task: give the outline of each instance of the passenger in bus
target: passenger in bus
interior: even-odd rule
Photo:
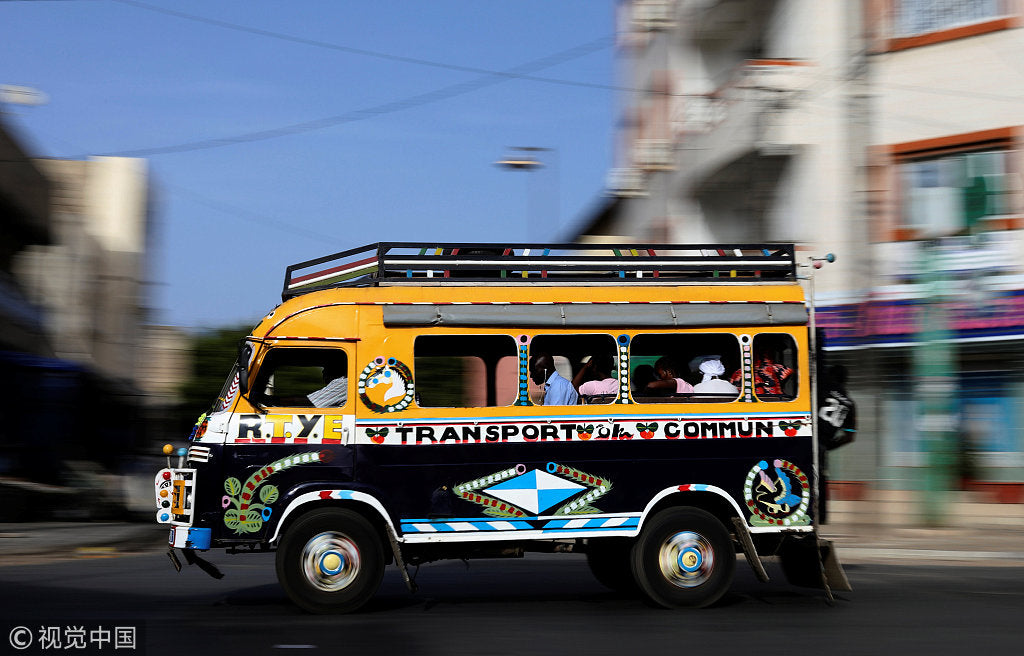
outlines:
[[[631,378],[632,389],[634,393],[640,393],[644,391],[649,383],[657,379],[653,366],[646,364],[641,364],[634,368]]]
[[[534,383],[544,388],[544,394],[543,405],[576,405],[579,397],[571,382],[559,374],[555,367],[553,357],[548,353],[542,352],[532,356],[530,364],[530,376]]]
[[[344,405],[347,400],[347,392],[348,382],[345,368],[336,364],[329,364],[323,367],[322,375],[325,386],[309,394],[308,398],[313,407],[336,407]]]
[[[654,364],[656,379],[646,385],[645,392],[649,393],[688,394],[693,393],[693,387],[685,380],[676,376],[676,369],[670,357],[666,356],[660,358]]]
[[[700,394],[730,395],[734,396],[738,394],[738,390],[732,383],[718,378],[726,372],[719,355],[704,355],[693,359],[690,364],[691,370],[700,372],[703,376],[702,381],[693,387],[694,392]]]
[[[582,366],[573,378],[573,385],[581,395],[587,396],[617,394],[618,388],[618,380],[607,373],[612,370],[612,359],[607,355],[586,356]]]
[[[793,373],[793,369],[775,361],[770,354],[764,353],[758,355],[753,366],[755,394],[760,395],[784,395],[783,384]],[[736,385],[742,380],[742,369],[737,369],[730,378],[730,382]]]

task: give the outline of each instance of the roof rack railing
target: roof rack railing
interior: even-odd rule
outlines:
[[[794,244],[521,244],[382,242],[336,253],[287,267],[282,295],[284,299],[326,288],[410,284],[518,284],[547,280],[553,283],[582,284],[677,284],[683,282],[738,282],[737,278],[747,279],[796,280]]]

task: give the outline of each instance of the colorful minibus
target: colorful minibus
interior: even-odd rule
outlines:
[[[803,294],[793,245],[536,245],[379,243],[287,267],[282,302],[241,343],[238,359],[212,409],[201,417],[187,447],[155,477],[157,520],[170,526],[170,556],[180,570],[175,550],[214,574],[218,570],[196,553],[222,547],[230,553],[276,551],[276,573],[290,600],[309,612],[349,612],[374,596],[387,565],[394,562],[412,591],[408,567],[435,560],[520,556],[525,552],[582,553],[599,582],[666,608],[706,606],[729,590],[738,553],[767,581],[762,558],[782,555],[787,576],[829,589],[847,585],[827,543],[816,534],[818,503],[813,377],[813,313]]]

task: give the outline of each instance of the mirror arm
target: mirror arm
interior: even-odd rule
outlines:
[[[244,339],[239,343],[238,363],[239,389],[241,394],[247,394],[249,390],[248,369],[249,360],[252,354],[252,348]]]

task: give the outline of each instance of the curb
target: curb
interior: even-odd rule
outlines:
[[[100,555],[132,552],[154,548],[166,544],[167,528],[156,524],[120,524],[116,523],[48,524],[0,524],[0,557],[13,556],[42,556],[60,554]]]
[[[1024,564],[1024,551],[982,551],[929,549],[890,547],[844,547],[838,544],[837,553],[841,561],[849,564],[880,561],[885,560],[916,561],[910,564],[962,563],[973,561],[996,561],[1002,564]]]

